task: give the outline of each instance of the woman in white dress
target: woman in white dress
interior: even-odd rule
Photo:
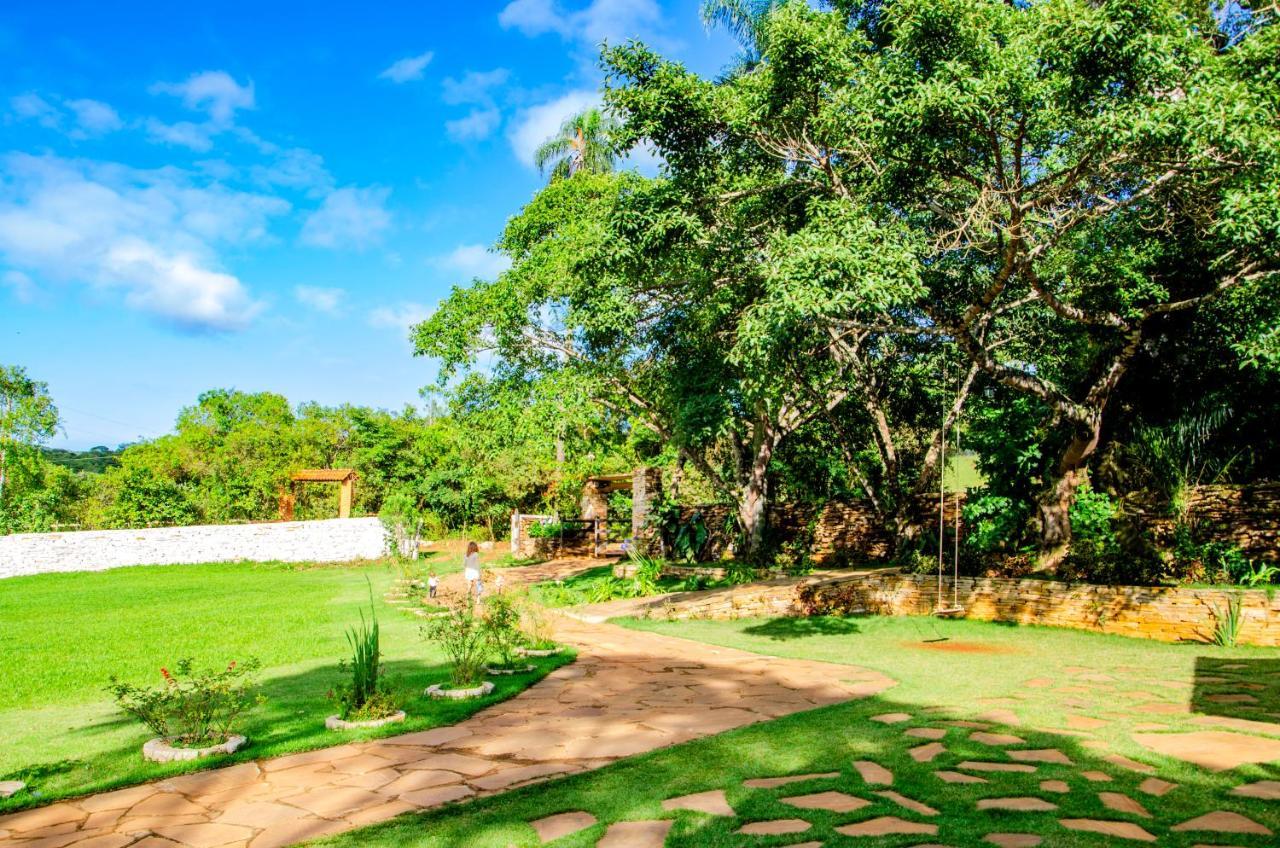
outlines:
[[[463,563],[464,569],[464,577],[467,583],[468,593],[477,594],[479,588],[481,575],[479,549],[478,544],[473,541],[468,544]]]

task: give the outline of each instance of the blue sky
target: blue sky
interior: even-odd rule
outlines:
[[[55,445],[79,448],[155,436],[170,430],[178,409],[212,386],[277,391],[293,401],[346,402],[393,408],[418,401],[417,390],[435,377],[432,363],[411,356],[406,327],[427,315],[452,285],[495,274],[503,266],[486,248],[542,181],[531,162],[532,149],[567,116],[598,97],[598,43],[638,37],[701,73],[714,74],[735,51],[726,36],[702,29],[695,0],[484,0],[467,3],[5,3],[0,21],[0,363],[21,365],[49,384],[66,426]]]

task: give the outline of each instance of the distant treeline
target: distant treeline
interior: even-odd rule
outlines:
[[[41,448],[44,457],[52,463],[75,471],[93,474],[100,474],[111,468],[119,465],[119,458],[126,446],[113,449],[104,446],[96,446],[84,451],[76,451],[57,448]]]

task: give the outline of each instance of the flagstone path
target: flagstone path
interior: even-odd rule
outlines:
[[[173,848],[273,848],[382,821],[404,813],[498,792],[551,777],[596,768],[619,759],[780,716],[882,692],[894,684],[888,676],[858,667],[774,658],[568,618],[556,622],[557,637],[579,651],[578,661],[555,671],[528,690],[457,725],[200,772],[0,817],[0,845],[15,848]],[[635,833],[666,833],[661,827],[647,830],[617,826],[602,843],[624,844]],[[508,569],[514,581],[556,574],[556,569],[544,566],[521,573]],[[546,823],[548,834],[581,825],[581,818]],[[559,565],[559,571],[582,566],[582,562]]]

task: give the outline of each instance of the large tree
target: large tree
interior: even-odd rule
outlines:
[[[895,0],[888,2],[838,2],[825,12],[798,1],[779,5],[755,25],[760,60],[721,84],[750,98],[745,114],[759,148],[778,158],[812,196],[840,210],[831,214],[887,233],[881,256],[919,279],[920,295],[910,307],[868,312],[865,300],[832,298],[822,320],[832,327],[864,333],[933,338],[957,349],[984,378],[1035,401],[1048,417],[1049,450],[1057,454],[1038,496],[1037,517],[1045,566],[1056,564],[1070,543],[1069,507],[1095,453],[1117,388],[1140,350],[1177,324],[1170,319],[1225,297],[1252,299],[1265,313],[1239,347],[1261,357],[1275,341],[1274,284],[1280,250],[1280,34],[1274,8],[1242,13],[1225,33],[1204,6],[1179,0],[1058,0],[1029,4],[982,0]]]

